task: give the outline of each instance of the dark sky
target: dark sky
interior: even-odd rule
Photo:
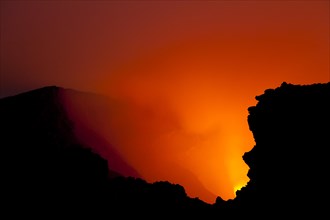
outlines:
[[[253,147],[254,142],[246,121],[248,107],[255,104],[254,97],[262,93],[265,89],[278,87],[283,81],[296,84],[308,84],[329,81],[329,1],[1,1],[1,24],[0,53],[1,57],[0,98],[46,85],[55,85],[85,91],[102,93],[121,100],[133,100],[141,105],[159,108],[159,103],[164,102],[177,118],[186,136],[181,135],[167,141],[167,145],[189,144],[194,146],[181,161],[181,165],[193,171],[208,190],[226,199],[234,196],[234,189],[245,184],[247,168],[240,158],[244,153]],[[145,171],[146,179],[153,180],[158,178],[154,173]],[[163,126],[158,122],[149,125],[154,128]],[[204,137],[203,141],[191,142],[201,135]],[[144,164],[136,162],[135,166],[143,170]],[[225,161],[223,166],[217,167],[218,160]],[[203,166],[196,167],[196,161]],[[148,144],[147,140],[139,144]],[[126,160],[135,161],[133,157]],[[141,129],[141,133],[149,131]],[[227,173],[224,177],[221,173]]]

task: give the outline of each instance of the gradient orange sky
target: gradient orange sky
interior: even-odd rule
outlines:
[[[227,200],[235,196],[234,191],[248,181],[247,173],[248,169],[241,156],[255,145],[247,123],[248,107],[256,104],[254,97],[263,93],[265,89],[278,87],[283,81],[296,84],[305,84],[329,82],[329,1],[1,1],[0,64],[0,98],[43,86],[51,85],[104,94],[121,103],[130,103],[124,113],[117,111],[117,115],[109,115],[109,122],[101,128],[93,121],[91,126],[106,137],[109,142],[113,143],[128,163],[135,167],[147,181],[168,180],[182,184],[189,195],[213,203],[218,195]],[[186,180],[180,179],[180,169],[189,171],[210,193],[203,193]]]

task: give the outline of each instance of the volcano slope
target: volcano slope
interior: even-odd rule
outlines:
[[[250,152],[245,153],[242,158],[250,168],[248,175],[250,179],[247,185],[236,193],[236,198],[226,201],[218,197],[214,204],[208,204],[196,198],[190,198],[183,187],[178,184],[162,181],[149,183],[141,178],[136,170],[132,167],[109,145],[106,153],[81,141],[74,132],[75,126],[81,126],[67,114],[63,99],[68,90],[54,86],[48,86],[9,97],[0,99],[1,152],[4,209],[14,215],[18,213],[46,213],[50,216],[63,211],[74,211],[75,215],[88,213],[101,214],[110,217],[114,215],[144,217],[173,217],[177,216],[190,217],[202,217],[209,219],[220,218],[285,216],[289,217],[311,215],[316,218],[327,214],[328,199],[329,171],[327,151],[330,145],[330,83],[320,83],[308,85],[296,85],[284,83],[277,88],[265,90],[264,94],[257,96],[258,104],[249,108],[248,122],[256,143]],[[104,140],[96,134],[89,133],[98,144]]]

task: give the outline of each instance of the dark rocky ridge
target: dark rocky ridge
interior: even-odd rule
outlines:
[[[295,85],[283,83],[279,88],[265,90],[264,94],[256,97],[257,105],[249,108],[248,122],[256,143],[252,150],[244,154],[243,159],[250,168],[248,174],[250,181],[246,187],[238,191],[234,203],[251,215],[276,216],[298,217],[307,216],[319,217],[328,212],[328,192],[329,174],[328,151],[330,144],[330,84]]]
[[[82,201],[84,197],[97,198],[102,196],[102,191],[108,175],[107,162],[79,143],[72,132],[73,126],[69,119],[66,117],[64,108],[61,104],[61,89],[57,87],[46,87],[10,97],[4,98],[0,100],[0,116],[1,136],[0,143],[1,147],[2,177],[2,185],[4,192],[2,195],[5,207],[11,208],[11,214],[20,214],[27,211],[35,213],[40,211],[40,209],[49,208]]]
[[[117,214],[125,218],[136,212],[136,216],[145,217],[152,216],[155,210],[165,215],[172,215],[173,213],[192,214],[204,213],[212,207],[197,198],[189,198],[182,186],[164,181],[149,183],[140,178],[131,177],[127,178],[109,169],[107,161],[99,155],[92,151],[92,147],[83,145],[76,137],[74,131],[75,124],[69,118],[63,104],[63,97],[64,89],[55,86],[51,86],[0,99],[0,120],[1,134],[0,143],[2,151],[1,158],[3,171],[2,176],[2,182],[4,206],[12,215],[26,213],[41,214],[47,212],[46,216],[55,214],[72,213],[78,216],[91,213],[109,216]]]
[[[166,216],[174,218],[179,215],[186,217],[201,217],[201,219],[235,219],[235,217],[255,218],[260,217],[265,218],[277,216],[287,217],[312,215],[316,218],[327,214],[329,176],[327,158],[327,152],[330,145],[330,83],[306,85],[294,85],[283,83],[279,88],[266,90],[262,95],[256,97],[258,104],[249,108],[248,122],[257,144],[251,151],[244,154],[243,158],[250,168],[248,175],[250,180],[247,186],[238,191],[236,199],[224,201],[219,197],[212,206],[198,199],[188,198],[182,186],[166,182],[148,183],[141,179],[120,177],[110,179],[107,162],[77,141],[72,131],[72,125],[60,103],[61,87],[47,87],[10,97],[0,99],[1,148],[3,198],[6,210],[15,210],[10,214],[25,213],[38,213],[47,212],[46,217],[69,211],[77,216],[93,212],[93,218],[100,214],[104,217],[110,217],[117,213],[123,218],[130,216],[158,219]]]

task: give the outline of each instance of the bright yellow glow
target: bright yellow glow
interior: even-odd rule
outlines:
[[[329,1],[199,1],[189,2],[162,1],[157,3],[150,1],[101,1],[83,3],[74,0],[68,4],[58,1],[1,1],[1,31],[0,46],[1,80],[0,95],[37,86],[54,85],[108,95],[112,101],[107,108],[95,100],[94,109],[86,108],[87,98],[72,97],[78,104],[72,107],[75,119],[95,134],[90,137],[83,132],[79,134],[86,146],[93,146],[94,150],[108,160],[111,168],[123,174],[127,174],[111,160],[111,152],[115,151],[148,182],[165,180],[182,185],[189,196],[199,198],[210,203],[215,202],[217,195],[226,200],[235,197],[234,191],[248,181],[248,167],[242,159],[244,153],[250,151],[255,144],[247,123],[248,107],[256,104],[255,96],[263,93],[266,88],[275,88],[284,81],[296,84],[307,84],[329,81]],[[94,140],[95,135],[102,138]]]
[[[234,193],[237,194],[235,193],[247,184],[242,184],[244,183],[237,185],[234,187]]]
[[[165,180],[182,185],[189,196],[199,198],[209,203],[213,203],[218,195],[225,200],[234,198],[236,194],[233,190],[235,186],[242,186],[248,182],[249,178],[247,177],[248,167],[242,159],[243,154],[251,149],[254,143],[246,121],[248,104],[242,105],[244,101],[233,96],[228,88],[218,87],[216,74],[211,70],[206,71],[190,69],[186,71],[181,71],[174,67],[167,71],[166,77],[159,80],[159,76],[154,76],[145,71],[137,76],[131,75],[110,85],[110,92],[104,92],[119,101],[111,105],[108,110],[102,107],[104,114],[97,109],[98,114],[93,114],[88,126],[93,128],[101,134],[123,157],[126,162],[136,169],[141,176],[149,182]],[[85,99],[77,107],[75,113],[82,110]],[[117,103],[128,103],[123,105]]]
[[[313,36],[298,33],[291,31],[292,37],[284,39],[288,34],[286,30],[283,35],[276,32],[259,33],[258,38],[246,36],[243,41],[240,34],[236,39],[219,33],[202,37],[190,38],[185,41],[172,42],[165,46],[143,54],[114,67],[102,67],[102,82],[98,81],[97,91],[107,95],[114,101],[104,114],[93,114],[89,126],[99,133],[123,158],[128,164],[135,168],[142,177],[149,182],[165,180],[182,185],[190,197],[197,197],[212,204],[218,195],[225,200],[235,198],[235,191],[245,185],[250,180],[247,176],[248,168],[241,157],[255,145],[247,123],[248,107],[256,104],[255,96],[263,93],[265,88],[274,88],[284,81],[304,84],[311,81],[323,81],[324,73],[317,76],[308,73],[313,71],[323,69],[323,73],[328,72],[328,60],[322,64],[317,60],[318,65],[301,66],[302,63],[309,63],[318,53],[320,57],[328,57],[328,50],[326,55],[322,55],[323,45],[319,52],[299,48],[305,44],[314,48],[318,41],[309,41]],[[300,39],[299,43],[291,43],[296,38]],[[82,105],[76,110],[86,109]],[[82,100],[83,105],[87,101]]]

